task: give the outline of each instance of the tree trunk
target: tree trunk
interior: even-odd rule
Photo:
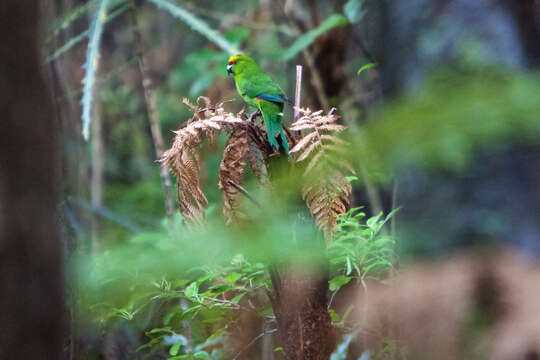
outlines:
[[[0,164],[0,282],[3,287],[0,298],[0,321],[2,328],[0,339],[0,359],[61,359],[64,330],[64,315],[62,264],[62,254],[56,215],[58,181],[56,131],[54,113],[49,90],[42,74],[42,62],[38,49],[39,1],[0,1],[0,36],[2,40],[0,50],[0,109],[2,117]]]
[[[290,266],[279,276],[274,275],[272,281],[277,285],[271,299],[278,326],[278,333],[277,338],[286,359],[291,360],[328,360],[336,345],[336,333],[331,321],[328,311],[328,275],[319,268],[312,267],[306,264],[296,264],[294,267]]]

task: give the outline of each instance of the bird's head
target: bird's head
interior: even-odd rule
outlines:
[[[230,74],[237,75],[243,71],[247,65],[251,64],[255,64],[254,60],[251,58],[247,56],[243,55],[234,55],[229,58],[227,66],[227,73]]]

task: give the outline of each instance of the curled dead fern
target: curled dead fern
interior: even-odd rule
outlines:
[[[324,234],[326,239],[329,243],[337,227],[337,219],[339,215],[345,213],[350,202],[351,186],[343,173],[350,172],[355,173],[351,166],[342,158],[347,144],[344,140],[338,138],[335,134],[347,128],[336,123],[339,117],[331,112],[325,115],[322,111],[312,112],[308,109],[301,109],[302,115],[298,121],[291,126],[291,130],[305,132],[290,151],[295,157],[295,161],[299,163],[305,163],[304,180],[305,184],[302,188],[302,196],[315,219],[317,224]]]
[[[204,141],[213,141],[218,133],[225,131],[229,136],[220,167],[219,179],[219,187],[224,191],[224,204],[223,211],[228,224],[244,219],[246,215],[242,212],[238,189],[234,187],[243,185],[245,168],[248,163],[256,176],[263,184],[267,178],[267,159],[272,150],[266,139],[266,133],[261,125],[243,119],[244,111],[235,114],[225,111],[222,103],[212,106],[210,100],[205,97],[198,97],[197,104],[193,104],[184,98],[184,103],[193,110],[194,116],[175,132],[176,136],[170,149],[165,152],[160,160],[163,166],[168,166],[177,179],[179,210],[186,222],[198,224],[202,223],[208,202],[201,188],[199,152]]]
[[[175,132],[176,136],[170,149],[165,152],[160,160],[164,166],[168,166],[177,179],[178,199],[180,213],[187,222],[199,224],[204,220],[204,213],[208,203],[200,184],[200,165],[198,151],[205,140],[213,141],[217,133],[221,131],[233,132],[237,128],[243,127],[244,120],[224,110],[222,104],[212,107],[208,98],[200,97],[196,106],[184,98],[184,103],[194,110],[194,116],[185,125]]]
[[[236,128],[232,133],[226,144],[222,160],[220,165],[219,176],[219,187],[223,192],[224,203],[223,208],[223,213],[226,219],[226,223],[229,224],[240,222],[244,220],[246,216],[241,207],[241,200],[238,188],[233,185],[242,185],[244,181],[244,172],[246,164],[246,155],[250,150],[248,135],[247,130],[247,126],[242,126]]]

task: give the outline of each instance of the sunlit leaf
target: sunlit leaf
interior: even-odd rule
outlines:
[[[371,68],[375,67],[378,65],[375,63],[370,63],[363,65],[359,70],[358,68],[357,75],[359,75],[366,70],[370,69]]]

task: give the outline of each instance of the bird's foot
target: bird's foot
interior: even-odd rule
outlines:
[[[261,112],[258,110],[248,116],[248,121],[250,122],[254,122],[254,121],[256,117],[261,115]]]

